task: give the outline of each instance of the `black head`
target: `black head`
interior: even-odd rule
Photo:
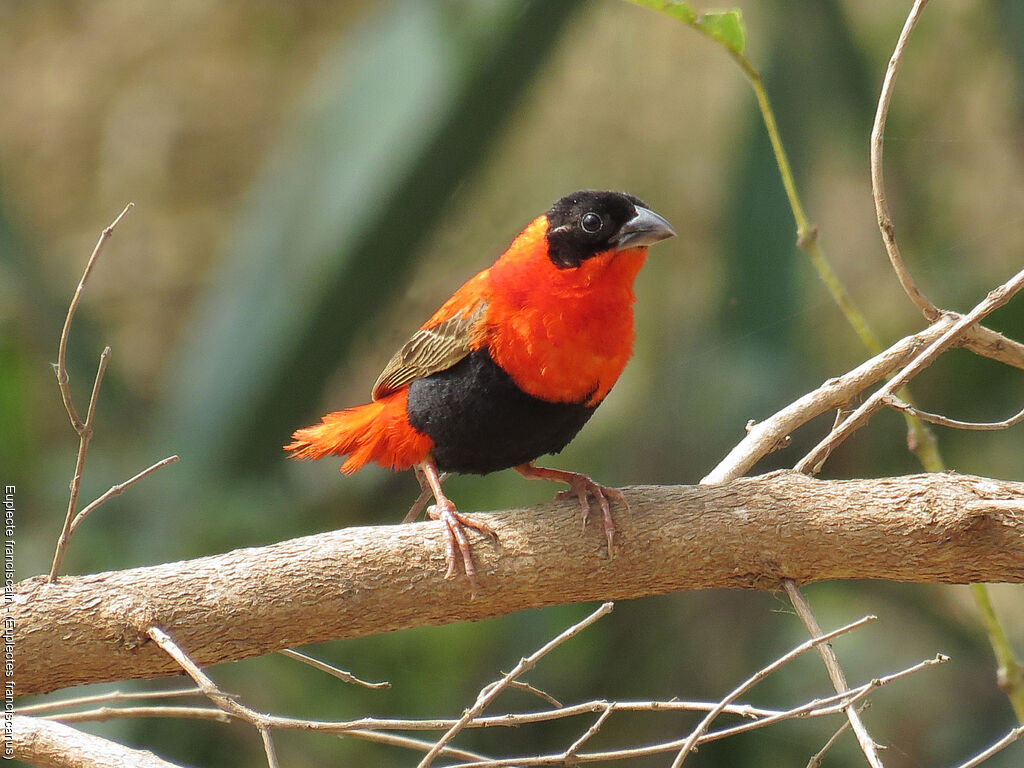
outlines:
[[[665,219],[651,211],[636,197],[618,192],[583,190],[564,197],[557,201],[546,214],[549,226],[547,237],[550,258],[556,266],[563,269],[577,267],[585,260],[608,250],[645,246],[676,234]]]

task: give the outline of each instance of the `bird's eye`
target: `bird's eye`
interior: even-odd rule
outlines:
[[[602,220],[599,214],[593,212],[589,212],[584,214],[581,220],[580,225],[583,230],[589,234],[597,233],[602,227]]]

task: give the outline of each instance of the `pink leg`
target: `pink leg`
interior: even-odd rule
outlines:
[[[465,533],[464,527],[468,527],[490,536],[496,536],[493,530],[484,523],[459,513],[454,504],[446,497],[441,488],[441,478],[432,459],[429,458],[416,467],[421,472],[428,488],[435,499],[435,505],[427,508],[427,517],[443,522],[446,541],[446,560],[447,564],[446,579],[452,578],[456,571],[456,550],[461,557],[464,569],[470,581],[474,594],[477,592],[478,583],[470,545]]]
[[[423,470],[418,466],[414,466],[414,473],[421,490],[420,493],[402,522],[407,523],[413,522],[424,508],[432,496],[433,492],[425,477]],[[441,473],[438,477],[439,484],[443,482],[448,477],[448,473]]]
[[[584,528],[589,520],[591,505],[587,495],[592,495],[597,502],[603,514],[603,527],[607,542],[609,556],[613,555],[613,545],[615,528],[608,499],[611,498],[619,502],[628,510],[628,503],[621,492],[613,488],[602,486],[583,474],[547,468],[536,467],[532,461],[514,468],[526,478],[550,480],[565,483],[570,486],[570,490],[559,493],[557,498],[564,498],[571,494],[577,498],[581,508]]]

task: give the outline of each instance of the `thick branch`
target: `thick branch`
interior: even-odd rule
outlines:
[[[87,734],[65,725],[45,720],[16,715],[11,719],[13,758],[39,768],[102,768],[106,766],[123,766],[130,765],[136,768],[177,768],[179,764],[173,764],[157,757],[151,752],[130,748],[102,738]]]
[[[785,471],[717,486],[634,487],[626,490],[631,512],[614,509],[619,537],[615,557],[608,561],[599,525],[580,533],[576,502],[560,502],[480,516],[499,534],[501,544],[473,537],[482,590],[473,601],[465,579],[444,580],[444,546],[439,522],[351,528],[185,562],[60,579],[55,585],[38,576],[16,585],[13,608],[18,693],[38,693],[78,684],[178,674],[180,669],[146,636],[149,626],[163,626],[195,661],[203,666],[316,642],[489,617],[555,603],[621,599],[681,590],[717,587],[779,589],[783,577],[802,583],[831,579],[874,578],[925,583],[1024,582],[1024,509],[1005,500],[1024,498],[1024,484],[947,473],[871,480],[821,481]]]

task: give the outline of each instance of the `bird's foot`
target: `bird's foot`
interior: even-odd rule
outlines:
[[[475,597],[479,591],[479,583],[470,545],[464,528],[469,528],[497,539],[497,534],[485,523],[458,512],[454,504],[442,491],[441,484],[447,475],[438,473],[432,459],[428,459],[416,466],[416,475],[421,487],[421,493],[403,522],[412,522],[432,495],[436,503],[426,508],[426,518],[442,522],[445,536],[445,556],[447,567],[445,578],[450,579],[456,575],[459,558],[470,583],[472,596]]]
[[[619,502],[629,511],[628,501],[619,490],[601,485],[584,474],[539,467],[529,463],[515,468],[523,477],[550,480],[566,483],[570,488],[557,494],[555,498],[561,500],[575,497],[579,502],[582,514],[582,521],[585,528],[589,520],[591,509],[591,495],[596,501],[603,516],[603,527],[608,547],[609,558],[613,553],[615,528],[610,507],[609,498]]]
[[[428,518],[442,522],[445,534],[445,556],[447,567],[445,578],[450,579],[454,577],[457,571],[457,562],[461,559],[464,570],[470,582],[474,596],[478,591],[477,573],[472,555],[471,547],[465,532],[465,528],[470,528],[488,536],[496,537],[495,532],[485,523],[458,512],[453,503],[445,497],[443,502],[428,506],[426,512]]]

